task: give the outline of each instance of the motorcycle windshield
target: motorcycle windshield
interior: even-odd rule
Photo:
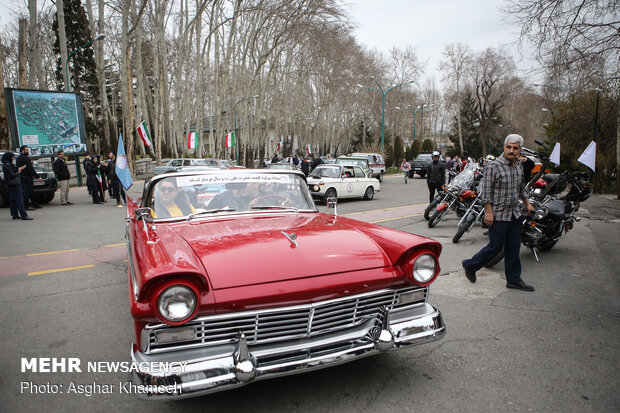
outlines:
[[[477,168],[474,163],[468,163],[465,169],[460,173],[454,177],[452,181],[448,184],[448,188],[461,190],[466,188],[470,186],[474,182],[475,176],[475,172]]]

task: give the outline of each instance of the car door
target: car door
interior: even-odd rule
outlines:
[[[355,185],[355,195],[358,196],[363,196],[363,195],[370,180],[366,175],[366,172],[362,168],[358,167],[354,167],[355,177],[356,182]]]

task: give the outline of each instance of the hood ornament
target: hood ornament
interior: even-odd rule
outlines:
[[[295,247],[299,246],[298,245],[296,241],[297,237],[298,236],[294,233],[292,233],[290,234],[283,231],[280,232],[291,242],[291,244]]]

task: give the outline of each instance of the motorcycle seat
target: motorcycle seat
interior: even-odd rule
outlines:
[[[570,213],[571,206],[570,202],[565,201],[561,200],[554,200],[549,202],[545,205],[548,211],[548,215],[550,215],[559,218],[563,218],[569,211]]]
[[[555,180],[559,177],[559,174],[555,174],[549,173],[550,174],[545,174],[541,177],[548,183],[550,183]]]

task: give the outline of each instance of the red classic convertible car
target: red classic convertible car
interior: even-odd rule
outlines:
[[[136,339],[131,348],[133,383],[141,388],[139,396],[151,399],[170,399],[200,395],[244,385],[250,382],[335,365],[375,353],[436,340],[445,334],[441,313],[427,302],[429,286],[440,272],[438,260],[442,245],[431,239],[318,211],[313,202],[304,175],[295,171],[245,169],[171,173],[159,175],[145,184],[142,198],[129,203],[127,232],[129,255],[129,285],[131,313],[134,319]]]

